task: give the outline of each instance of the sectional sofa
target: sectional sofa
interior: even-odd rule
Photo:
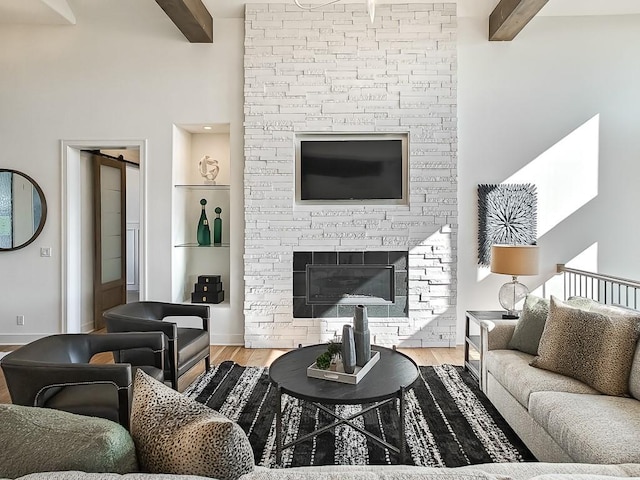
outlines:
[[[561,464],[543,463],[503,464],[486,464],[454,468],[419,467],[403,466],[383,466],[373,467],[349,466],[303,467],[277,470],[258,467],[252,472],[242,476],[237,480],[510,480],[614,480],[618,478],[640,478],[640,464],[612,465]],[[22,476],[19,480],[209,480],[211,478],[186,475],[132,473],[124,475],[109,473],[88,473],[72,471],[39,473]]]
[[[517,320],[486,321],[481,324],[482,388],[487,396],[536,457],[543,462],[572,462],[605,464],[640,463],[640,345],[633,331],[611,333],[611,317],[622,316],[636,322],[636,332],[640,325],[640,312],[602,305],[595,302],[582,299],[578,306],[565,304],[562,308],[578,319],[573,332],[565,332],[557,347],[565,357],[586,365],[575,368],[586,370],[585,377],[575,373],[570,369],[564,368],[568,375],[531,366],[537,356],[513,348],[513,340],[518,324]],[[617,362],[623,355],[630,364],[626,386],[615,395],[606,394],[577,378],[590,379],[598,369],[607,367],[597,364]],[[591,333],[593,319],[602,320],[599,314],[609,318],[609,323],[605,320],[601,331],[598,326]],[[539,343],[540,348],[549,329],[548,319]],[[624,347],[614,338],[616,334],[622,336]],[[593,350],[589,350],[589,343],[597,344]],[[549,310],[548,318],[554,313]],[[615,374],[608,372],[609,378]],[[582,350],[579,355],[575,350]]]

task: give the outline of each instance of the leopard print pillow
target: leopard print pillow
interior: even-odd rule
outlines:
[[[184,396],[138,370],[135,378],[131,416],[130,431],[135,443],[140,467],[146,472],[204,476],[224,480],[233,480],[254,470],[254,458],[251,446],[246,435],[239,425],[206,406]]]
[[[607,306],[591,307],[587,310],[582,308],[575,308],[552,296],[548,316],[540,342],[538,354],[530,364],[535,367],[544,369],[575,378],[607,395],[628,396],[631,367],[638,339],[640,335],[640,318],[631,312]]]

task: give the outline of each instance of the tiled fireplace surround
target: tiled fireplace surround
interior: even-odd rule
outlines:
[[[369,326],[376,344],[407,346],[447,346],[455,344],[457,216],[456,25],[455,3],[378,5],[374,24],[370,23],[363,3],[340,3],[307,13],[290,3],[247,5],[245,19],[245,154],[244,187],[245,217],[245,346],[252,347],[287,348],[330,340],[351,318],[347,316],[294,318],[294,252],[370,252],[383,251],[408,252],[408,293],[403,316],[373,316]],[[294,136],[297,132],[409,132],[409,205],[295,205]]]

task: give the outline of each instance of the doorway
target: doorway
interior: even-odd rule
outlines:
[[[101,150],[81,151],[81,169],[88,172],[83,176],[82,189],[84,206],[93,203],[93,209],[83,208],[83,235],[86,239],[83,249],[83,289],[82,296],[84,305],[93,303],[93,326],[91,326],[89,305],[83,307],[83,331],[104,329],[103,312],[118,305],[139,299],[138,283],[139,275],[138,255],[139,223],[139,158],[137,149]],[[93,256],[87,255],[93,248]]]
[[[137,258],[130,258],[129,261],[137,261],[137,273],[127,276],[127,288],[130,293],[126,296],[131,300],[146,299],[146,245],[145,241],[146,219],[146,168],[146,141],[62,141],[62,222],[63,226],[62,257],[63,276],[62,289],[62,318],[61,332],[66,333],[80,333],[94,329],[93,294],[87,294],[93,284],[93,248],[94,237],[93,232],[87,234],[88,225],[87,210],[91,210],[92,201],[87,203],[88,195],[93,195],[92,178],[87,172],[86,161],[83,157],[86,150],[101,150],[111,154],[117,150],[137,150],[139,158],[139,170],[135,170],[139,185],[136,199],[129,208],[129,212],[134,211],[138,215],[128,215],[131,219],[138,219],[134,241],[138,241]],[[90,281],[87,288],[87,277]]]

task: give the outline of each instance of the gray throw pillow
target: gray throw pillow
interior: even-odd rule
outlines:
[[[549,309],[549,300],[532,295],[528,295],[525,300],[522,313],[517,323],[513,334],[508,344],[508,348],[518,350],[533,355],[537,355],[539,342],[543,332]]]
[[[98,473],[109,472],[123,474],[138,471],[134,442],[126,429],[119,424],[105,419],[79,415],[57,410],[0,403],[0,478],[15,478],[35,472],[60,471],[71,470]]]
[[[507,348],[521,351],[534,356],[538,354],[539,343],[541,338],[548,315],[549,307],[549,300],[529,294],[526,298],[524,304],[522,313],[517,323],[511,339]],[[601,305],[593,300],[582,297],[571,297],[565,302],[574,307],[589,310],[596,304]]]
[[[204,405],[184,396],[138,370],[135,378],[131,417],[131,433],[135,442],[141,468],[146,472],[213,477],[219,480],[234,480],[246,473],[252,472],[254,468],[254,458],[252,448],[246,435],[239,425],[221,414]]]
[[[552,296],[547,321],[540,341],[538,356],[531,362],[532,366],[562,374],[579,380],[604,394],[620,396],[628,395],[631,366],[640,332],[640,317],[622,309],[606,306],[597,307],[598,311],[575,308]]]

